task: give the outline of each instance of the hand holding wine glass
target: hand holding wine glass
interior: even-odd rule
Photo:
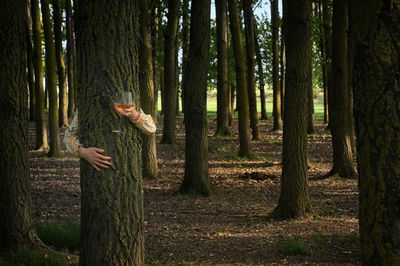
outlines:
[[[117,112],[121,115],[127,117],[132,121],[136,121],[138,119],[139,115],[138,111],[136,109],[135,102],[132,101],[131,104],[114,104],[114,107]]]

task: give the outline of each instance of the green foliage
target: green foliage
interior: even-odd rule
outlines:
[[[62,257],[47,253],[43,251],[28,250],[25,250],[15,253],[11,251],[0,252],[0,265],[5,265],[22,266],[26,265],[45,266],[58,266],[65,265],[64,261]]]
[[[288,238],[284,240],[281,244],[278,249],[278,252],[284,255],[306,255],[308,252],[309,248],[300,238],[296,236],[297,237]]]
[[[314,248],[322,248],[326,245],[327,241],[327,237],[319,232],[317,234],[313,234],[311,237],[311,246]]]
[[[64,224],[36,224],[36,230],[39,237],[45,244],[56,247],[61,248],[67,248],[70,250],[78,249],[80,244],[80,222],[72,222]]]

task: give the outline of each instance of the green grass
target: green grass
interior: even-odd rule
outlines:
[[[323,235],[319,232],[317,233],[312,235],[311,238],[311,246],[314,248],[322,248],[326,246],[327,240],[328,242],[327,236]]]
[[[39,237],[46,245],[53,246],[59,248],[66,248],[70,250],[74,250],[79,248],[80,242],[80,226],[79,222],[72,222],[64,224],[36,224],[36,230]]]
[[[300,238],[296,236],[297,237],[288,238],[282,241],[282,242],[278,249],[278,252],[284,255],[306,255],[308,252],[309,248]]]
[[[27,265],[44,266],[58,266],[65,265],[63,257],[56,256],[52,254],[47,253],[43,251],[29,250],[26,250],[14,253],[10,251],[0,252],[0,265],[4,265],[23,266]]]

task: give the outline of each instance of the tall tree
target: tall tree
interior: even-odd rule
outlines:
[[[255,38],[254,36],[256,58],[258,69],[259,88],[260,92],[261,112],[261,116],[260,120],[264,120],[268,119],[267,115],[266,106],[265,84],[265,75],[263,70],[263,66],[262,57],[259,45],[258,38],[258,30],[256,21],[254,20],[255,21],[254,26],[254,32]]]
[[[333,4],[333,27],[332,38],[333,42],[332,47],[332,74],[331,89],[329,95],[329,104],[330,110],[329,114],[330,128],[332,136],[333,158],[333,165],[332,169],[327,176],[337,174],[342,177],[355,177],[356,173],[353,164],[353,159],[351,139],[351,121],[348,116],[352,115],[350,108],[349,102],[348,71],[348,51],[347,40],[348,0],[336,0]]]
[[[175,144],[176,111],[176,107],[177,103],[176,98],[177,93],[176,80],[176,64],[175,60],[177,31],[179,15],[179,0],[168,0],[168,19],[167,26],[164,37],[165,40],[164,45],[164,97],[165,105],[163,105],[164,119],[163,135],[161,143],[166,144]]]
[[[66,28],[67,50],[67,69],[68,91],[68,117],[72,117],[74,112],[76,103],[75,99],[76,95],[76,92],[74,84],[75,79],[74,78],[74,53],[75,47],[73,33],[73,28],[72,9],[71,0],[65,0],[66,20]]]
[[[398,265],[400,261],[400,211],[399,207],[400,201],[400,76],[400,3],[396,1],[374,1],[368,0],[361,4],[351,1],[350,20],[355,43],[354,56],[354,107],[357,141],[357,156],[359,180],[359,214],[361,257],[363,265]]]
[[[283,153],[282,166],[281,191],[278,205],[272,215],[282,218],[294,218],[303,216],[311,211],[311,207],[308,190],[307,179],[307,169],[306,165],[307,159],[307,112],[307,94],[309,86],[311,82],[311,75],[309,65],[309,60],[311,56],[311,31],[310,27],[311,5],[311,0],[288,0],[284,2],[284,33],[286,48],[286,80],[285,107],[283,129]]]
[[[1,47],[0,52],[0,91],[1,95],[0,102],[1,109],[0,114],[0,131],[1,135],[0,142],[0,185],[1,189],[0,198],[0,250],[8,249],[19,250],[36,246],[39,242],[34,230],[31,214],[31,199],[28,156],[28,118],[26,80],[26,1],[22,0],[4,1],[0,13],[0,43]]]
[[[62,34],[61,25],[62,17],[60,13],[60,7],[59,0],[52,0],[53,6],[54,31],[55,50],[57,71],[58,83],[59,93],[58,91],[59,99],[59,106],[58,110],[59,116],[59,127],[68,127],[68,112],[67,97],[66,78],[66,74],[64,61],[63,57]]]
[[[325,95],[327,95],[328,85],[328,75],[327,70],[328,68],[326,58],[325,36],[324,32],[324,28],[323,11],[322,12],[323,7],[322,2],[324,0],[318,0],[318,9],[319,31],[320,38],[319,42],[320,54],[322,63],[321,64],[322,78],[324,97],[324,123],[327,123],[329,119],[328,118],[328,109],[327,100],[325,103]]]
[[[206,102],[207,100],[207,77],[209,62],[210,40],[210,14],[211,0],[193,0],[191,8],[190,42],[187,69],[187,77],[184,84],[185,98],[185,131],[186,135],[185,144],[185,173],[180,192],[207,195],[211,194],[211,184],[209,176],[208,163],[208,137],[207,114]]]
[[[247,88],[245,67],[243,46],[241,36],[241,32],[239,22],[239,18],[237,4],[237,0],[228,0],[228,4],[230,25],[235,60],[236,72],[237,98],[237,105],[239,120],[239,140],[240,144],[239,151],[239,156],[244,157],[248,157],[252,155],[252,151],[250,143],[249,131],[249,113],[248,92]]]
[[[34,76],[32,57],[32,44],[31,37],[32,23],[29,1],[27,1],[27,4],[25,9],[27,18],[26,21],[26,47],[27,51],[26,55],[27,59],[27,73],[29,92],[29,121],[35,121],[35,90],[34,81],[33,74]]]
[[[255,43],[254,24],[255,24],[252,6],[252,0],[244,0],[242,1],[244,13],[246,44],[247,80],[248,96],[249,96],[250,126],[252,130],[252,139],[256,140],[260,138],[259,134],[258,123],[257,103],[256,99],[255,80]]]
[[[230,103],[229,94],[229,78],[228,55],[228,32],[227,9],[227,0],[215,0],[216,16],[217,42],[217,129],[215,135],[218,136],[226,136],[230,135],[229,122],[229,109]]]
[[[153,74],[153,70],[152,47],[151,42],[150,19],[150,9],[147,1],[139,1],[140,18],[139,35],[140,33],[139,50],[140,50],[139,57],[139,80],[141,107],[144,112],[154,117],[157,115],[154,106],[155,104]],[[143,178],[158,178],[158,170],[156,148],[156,139],[155,134],[147,135],[143,134],[142,137],[143,143],[142,150],[143,172]]]
[[[35,110],[36,112],[35,116],[36,124],[36,144],[35,149],[41,151],[47,151],[49,148],[47,136],[47,131],[45,122],[44,99],[43,75],[42,56],[41,48],[42,48],[40,13],[39,5],[38,0],[31,0],[31,13],[32,17],[33,39],[33,61],[35,77],[35,100],[36,106]]]
[[[49,96],[49,118],[50,140],[50,147],[49,156],[54,157],[61,157],[60,143],[60,139],[58,123],[57,88],[56,63],[56,59],[54,41],[53,34],[51,26],[52,24],[50,16],[49,4],[48,0],[41,0],[41,5],[43,21],[43,25],[45,40],[46,56],[45,60],[46,64],[46,87],[48,88]]]
[[[122,90],[132,92],[133,100],[137,101],[139,106],[138,49],[139,10],[138,1],[112,0],[81,0],[76,3],[76,36],[78,85],[78,93],[85,96],[78,99],[80,136],[80,141],[89,147],[101,147],[112,159],[113,168],[97,172],[87,161],[81,160],[81,234],[80,265],[144,265],[143,202],[140,133],[126,118],[119,118],[113,108],[113,104],[110,95],[114,95]],[[119,119],[123,119],[120,124],[124,134],[111,133],[113,129],[119,127]]]
[[[272,71],[273,93],[273,112],[274,122],[273,131],[280,131],[283,129],[283,125],[281,107],[281,91],[279,77],[279,19],[278,0],[271,0],[271,18],[272,40]]]
[[[330,127],[329,114],[329,93],[331,89],[331,83],[332,79],[331,74],[332,47],[332,9],[330,3],[329,5],[329,0],[322,0],[322,9],[324,40],[325,53],[324,64],[327,67],[326,72],[327,80],[326,89],[324,92],[324,114],[327,118],[328,125],[328,129]]]
[[[283,27],[281,26],[280,46],[281,47],[280,52],[280,79],[281,99],[281,113],[282,113],[281,117],[285,116],[284,115],[284,110],[285,104],[284,106],[285,90],[285,64],[286,66],[285,57],[285,49],[284,36]]]
[[[182,84],[184,84],[184,80],[186,77],[186,69],[187,61],[189,46],[189,33],[190,17],[189,0],[183,0],[182,3],[182,27],[181,32],[182,54]],[[181,92],[182,108],[183,113],[184,111],[184,94],[183,85],[182,88]]]

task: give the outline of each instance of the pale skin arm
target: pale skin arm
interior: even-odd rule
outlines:
[[[121,115],[127,117],[132,121],[136,121],[139,116],[139,111],[138,113],[135,107],[135,102],[132,102],[133,107],[126,109],[118,108],[114,107],[117,112]]]
[[[100,168],[108,168],[113,164],[110,162],[111,158],[112,157],[108,157],[101,154],[102,153],[104,153],[104,150],[99,148],[92,147],[86,148],[82,146],[79,146],[78,150],[80,157],[84,159],[88,162],[98,171],[100,171]]]

